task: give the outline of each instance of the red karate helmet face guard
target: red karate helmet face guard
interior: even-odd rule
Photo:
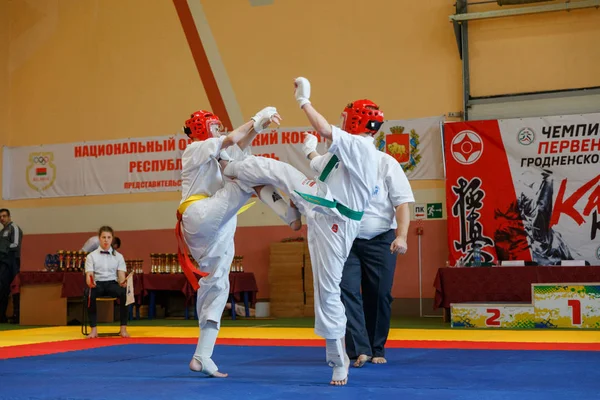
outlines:
[[[201,141],[214,137],[219,137],[224,131],[223,125],[219,118],[211,112],[204,110],[200,110],[193,113],[188,120],[185,121],[184,132],[189,138],[195,139]]]
[[[365,133],[373,135],[379,130],[384,120],[384,114],[375,103],[367,99],[363,99],[348,104],[342,112],[340,125],[343,130],[351,134],[361,134]]]

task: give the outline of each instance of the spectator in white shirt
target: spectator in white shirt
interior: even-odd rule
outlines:
[[[90,321],[91,331],[87,338],[97,338],[97,321],[96,298],[105,296],[114,297],[119,298],[120,308],[120,336],[125,337],[129,337],[126,327],[128,319],[128,315],[126,303],[126,265],[123,256],[114,249],[111,245],[114,233],[111,227],[104,226],[99,229],[98,237],[99,241],[99,247],[87,255],[85,264],[86,282],[88,289],[86,289],[86,304]]]

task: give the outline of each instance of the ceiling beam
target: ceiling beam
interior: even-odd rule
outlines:
[[[451,22],[496,18],[512,16],[561,11],[568,11],[577,9],[594,8],[600,8],[600,0],[585,0],[581,1],[575,2],[568,1],[564,3],[548,5],[529,7],[515,8],[482,12],[469,13],[450,15],[449,18]]]

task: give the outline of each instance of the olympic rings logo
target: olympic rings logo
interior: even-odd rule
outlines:
[[[49,161],[49,157],[47,156],[37,156],[32,158],[34,163],[44,165],[48,163]]]

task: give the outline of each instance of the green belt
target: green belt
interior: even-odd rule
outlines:
[[[339,203],[335,200],[331,201],[318,196],[314,196],[306,193],[301,193],[295,189],[295,191],[302,198],[310,203],[317,204],[324,207],[337,209],[342,215],[356,221],[361,221],[364,212],[360,211],[356,211],[347,207],[341,203]],[[340,161],[338,157],[334,154],[329,160],[318,179],[322,182],[325,181],[331,172]]]
[[[355,211],[336,201],[333,201],[323,198],[296,191],[296,193],[308,202],[329,208],[335,208],[343,215],[353,220],[360,221],[364,213],[364,212]],[[338,156],[333,155],[323,170],[319,178],[320,181],[324,181],[339,162]]]
[[[329,200],[321,197],[315,196],[308,194],[294,191],[299,195],[305,200],[311,203],[319,205],[324,207],[337,209],[341,214],[353,220],[360,221],[364,213],[364,212],[355,211],[334,200],[334,201]]]

